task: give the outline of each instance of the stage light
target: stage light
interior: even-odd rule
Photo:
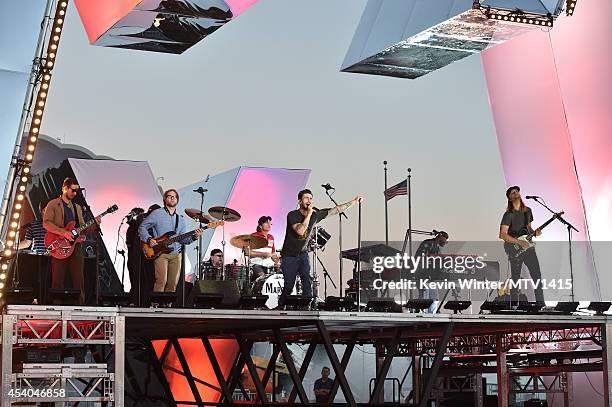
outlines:
[[[0,275],[0,280],[2,280],[6,279],[6,275],[7,274],[3,273],[1,274]]]
[[[16,213],[14,213],[13,216],[14,219],[19,219],[20,215],[18,212]]]
[[[462,311],[465,310],[471,306],[471,301],[449,301],[444,304],[444,309],[451,310],[452,310],[454,314],[457,314]]]
[[[57,45],[56,44],[52,44],[50,47],[51,50],[55,51],[57,49]]]
[[[12,221],[11,226],[13,229],[17,228],[18,225],[17,222],[13,222]]]
[[[59,18],[61,19],[57,19],[56,21],[58,25],[61,25],[63,23],[63,19]]]
[[[14,238],[16,234],[15,231],[11,230],[8,234],[10,238]]]
[[[58,42],[60,37],[58,35],[54,35],[56,36],[53,36],[53,40],[54,42]]]
[[[46,98],[47,95],[46,92],[41,92],[40,95],[41,98]]]
[[[61,28],[60,27],[56,27],[55,30],[56,33],[60,33],[61,32]]]
[[[604,314],[604,312],[608,311],[610,307],[612,304],[612,302],[590,302],[590,303],[587,308],[589,311],[593,311],[597,314],[596,315],[600,316]]]
[[[8,265],[7,264],[3,264],[1,267],[2,270],[6,270],[8,269]]]
[[[18,200],[20,201],[24,199],[24,195],[23,194],[19,194],[17,197]]]
[[[17,210],[20,210],[22,207],[23,206],[19,203],[18,202],[15,206],[16,211]]]
[[[67,2],[62,2],[60,5],[61,8],[66,8],[67,4]]]
[[[50,74],[45,74],[43,77],[43,78],[45,81],[49,81],[51,77]]]
[[[53,66],[53,62],[52,61],[48,61],[47,64],[48,67],[52,67]]]
[[[6,249],[4,253],[5,253],[5,256],[11,256],[12,254],[12,250],[10,249]]]
[[[30,141],[34,143],[35,142],[37,141],[37,137],[36,136],[32,136],[31,138],[30,136]]]
[[[39,109],[36,111],[36,115],[39,116],[41,116],[43,112],[43,110]]]
[[[576,4],[576,0],[567,0],[566,3],[566,15],[568,16],[572,16],[574,12]]]
[[[64,16],[65,15],[65,11],[64,10],[60,10],[58,14],[61,16]]]
[[[39,125],[41,121],[40,118],[35,118],[34,120],[34,124],[37,125]]]
[[[33,155],[31,154],[27,154],[26,156],[26,160],[29,161],[31,161],[33,159]],[[20,189],[20,190],[25,191],[25,187],[24,186],[20,186]],[[22,189],[21,189],[22,187],[24,188]]]
[[[35,147],[33,145],[29,145],[28,148],[29,151],[34,151]],[[28,181],[27,180],[27,179],[23,181],[24,182]]]
[[[26,188],[24,185],[20,185],[22,186],[19,186],[19,190],[22,192],[24,192]],[[30,154],[26,155],[26,159],[27,157],[30,161],[32,159],[32,155]]]
[[[7,239],[6,244],[8,247],[12,247],[14,243],[12,240],[8,240]]]

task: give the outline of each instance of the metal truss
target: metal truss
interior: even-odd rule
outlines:
[[[125,317],[118,315],[118,310],[114,308],[76,308],[66,307],[31,309],[15,306],[7,308],[2,316],[2,397],[0,407],[10,406],[14,403],[31,402],[70,402],[93,401],[122,406],[124,394],[125,340]],[[96,345],[110,350],[107,354],[115,357],[110,365],[106,360],[95,363],[40,363],[32,364],[14,361],[14,352],[19,349],[27,348],[31,353],[40,348],[61,348],[67,345],[78,345],[84,348]]]

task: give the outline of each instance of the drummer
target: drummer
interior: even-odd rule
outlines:
[[[204,280],[223,280],[223,251],[219,249],[213,249],[210,253],[210,257],[208,261],[204,262],[201,267]]]
[[[267,246],[257,250],[250,250],[250,264],[252,268],[252,281],[264,275],[273,271],[274,267],[278,267],[280,260],[276,252],[273,235],[269,233],[272,227],[272,218],[269,216],[261,216],[258,221],[256,232],[251,234],[251,236],[259,236],[265,238],[268,242]]]

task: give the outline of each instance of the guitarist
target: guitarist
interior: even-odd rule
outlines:
[[[169,189],[163,193],[164,203],[164,207],[152,211],[140,225],[138,231],[141,241],[146,243],[153,248],[159,243],[154,239],[163,235],[168,232],[172,232],[176,235],[185,233],[186,225],[184,217],[175,211],[179,201],[178,192],[174,189]],[[170,253],[163,253],[154,260],[155,276],[153,292],[175,292],[180,277],[181,259],[180,249],[182,244],[189,244],[197,240],[204,230],[196,228],[194,236],[185,238],[183,241],[173,243],[169,246],[173,251]]]
[[[83,211],[80,205],[74,203],[74,199],[77,195],[80,189],[78,182],[74,178],[68,177],[62,182],[62,194],[48,203],[44,212],[43,223],[43,227],[49,232],[62,236],[70,241],[75,240],[70,230],[65,229],[69,222],[76,221],[76,227],[84,224]],[[73,255],[65,259],[51,258],[52,281],[51,288],[62,288],[64,284],[66,271],[70,272],[73,288],[78,288],[81,292],[79,300],[80,305],[84,303],[84,290],[83,277],[84,259],[80,243],[76,243]],[[83,234],[92,233],[101,222],[101,217],[98,216],[94,225],[84,231]]]
[[[527,234],[532,233],[536,236],[540,236],[541,232],[539,229],[534,231],[531,224],[533,217],[531,209],[524,204],[520,194],[520,188],[517,186],[512,186],[506,190],[507,203],[507,207],[501,222],[499,236],[503,241],[507,243],[520,245],[524,250],[530,246],[528,242],[517,239],[517,237]],[[522,255],[518,257],[509,256],[512,280],[516,282],[520,279],[523,263],[527,266],[531,279],[537,282],[541,277],[540,265],[534,248],[528,250]],[[534,290],[535,297],[537,302],[544,302],[543,289],[539,287]],[[511,290],[511,301],[517,301],[520,293],[517,287]]]

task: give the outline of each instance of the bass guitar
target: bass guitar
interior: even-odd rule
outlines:
[[[552,222],[556,219],[564,214],[563,211],[553,215],[553,216],[538,228],[533,231],[534,232],[517,237],[517,240],[524,241],[530,245],[526,248],[521,247],[519,244],[515,244],[506,242],[504,244],[504,249],[506,253],[511,259],[515,259],[520,257],[527,251],[534,248],[536,244],[532,240],[537,230],[542,230]]]
[[[45,246],[48,254],[54,258],[62,260],[71,256],[74,250],[75,245],[85,240],[85,236],[80,234],[96,222],[95,218],[86,222],[77,228],[75,229],[76,221],[71,221],[66,225],[65,230],[70,231],[74,239],[71,241],[60,235],[51,232],[47,232],[44,241]],[[113,205],[97,216],[102,217],[118,210],[118,205]]]
[[[154,247],[145,242],[142,242],[142,247],[143,253],[146,259],[153,260],[165,253],[171,253],[172,249],[169,245],[195,235],[196,229],[179,235],[173,236],[175,232],[173,230],[155,238],[157,243]],[[202,230],[213,229],[224,224],[224,221],[215,221],[202,226]]]

